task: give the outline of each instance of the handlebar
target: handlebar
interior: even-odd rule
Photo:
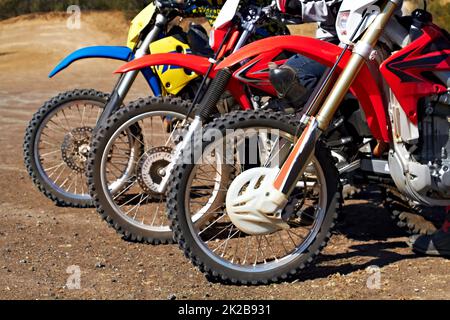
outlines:
[[[156,0],[155,3],[158,9],[162,10],[166,9],[170,9],[181,10],[185,8],[186,4],[186,2],[182,1],[177,2],[179,1],[163,0]]]
[[[242,11],[236,15],[241,19],[243,24],[251,23],[255,23],[264,19],[268,19],[282,21],[287,24],[299,24],[301,21],[290,15],[285,14],[279,11],[277,7],[277,2],[273,0],[268,6],[262,7],[252,4],[245,7],[249,8],[253,8],[253,14],[244,14],[249,12]],[[189,15],[189,9],[197,6],[202,1],[196,0],[155,0],[155,3],[159,10],[168,12],[168,11],[175,15],[183,13],[183,16]],[[245,5],[245,0],[243,4]]]
[[[302,24],[303,22],[301,18],[299,17],[284,13],[283,13],[278,9],[276,0],[275,2],[274,0],[270,5],[265,7],[261,8],[261,13],[266,17],[270,19],[273,19],[281,21],[286,24]]]

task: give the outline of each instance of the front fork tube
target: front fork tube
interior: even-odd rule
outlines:
[[[220,70],[212,81],[206,95],[203,98],[193,122],[190,124],[186,133],[183,137],[183,141],[177,145],[171,162],[165,170],[165,175],[158,187],[158,193],[164,193],[167,188],[168,181],[173,172],[174,166],[185,159],[181,158],[183,151],[188,149],[195,134],[201,132],[203,122],[208,120],[216,108],[217,104],[225,90],[232,76],[231,71],[227,68]]]
[[[136,78],[139,72],[140,71],[131,71],[121,76],[106,105],[97,123],[97,128],[105,124],[108,118],[119,109],[123,102],[130,89]]]
[[[399,0],[389,0],[382,12],[378,16],[355,47],[352,55],[348,63],[343,72],[339,77],[335,85],[316,116],[312,115],[309,119],[306,127],[280,171],[274,182],[274,187],[288,198],[294,189],[298,181],[305,171],[314,154],[315,146],[323,132],[327,130],[335,114],[365,62],[370,56],[384,28],[394,13],[399,3]]]
[[[288,197],[294,189],[299,179],[304,172],[314,153],[315,145],[321,134],[321,132],[318,127],[318,123],[316,119],[312,117],[299,139],[295,145],[293,150],[282,167],[274,183],[274,187],[279,191]]]
[[[201,131],[203,122],[208,119],[215,108],[222,95],[225,91],[228,84],[232,76],[232,72],[227,68],[226,68],[219,71],[214,79],[210,84],[205,96],[204,96],[199,109],[185,136],[183,136],[183,141],[177,145],[172,160],[165,170],[165,175],[158,187],[158,193],[166,193],[168,182],[175,166],[179,161],[183,161],[182,154],[184,150],[189,150],[188,148],[196,133]],[[239,41],[235,47],[233,53],[238,51],[247,41],[253,30],[254,26],[245,30],[241,36]],[[204,77],[202,84],[194,100],[195,104],[193,106],[197,103],[203,86],[206,82],[207,78],[215,63],[212,63],[207,73]],[[220,47],[222,48],[228,36],[228,33]],[[189,110],[188,117],[192,111],[193,110]],[[218,59],[217,55],[214,60]]]
[[[116,111],[120,108],[137,76],[139,74],[139,70],[133,70],[121,76],[108,102],[97,123],[97,128],[106,123],[107,119]],[[152,29],[143,40],[139,48],[134,55],[134,60],[144,57],[145,55],[149,54],[149,45],[156,40],[163,29],[167,22],[167,18],[163,14],[158,14],[156,18],[154,27]]]
[[[201,117],[197,115],[189,126],[189,129],[183,137],[183,140],[176,146],[174,154],[172,159],[173,159],[165,169],[165,174],[161,182],[158,187],[157,191],[162,194],[165,193],[167,186],[169,180],[172,174],[175,167],[182,158],[182,154],[184,150],[188,150],[188,149],[195,134],[199,132],[202,128],[202,124],[203,122]]]
[[[321,135],[327,129],[337,110],[365,61],[363,57],[354,53],[351,58],[345,70],[339,78],[336,84],[322,107],[316,116],[311,116],[308,120],[306,127],[295,145],[293,150],[282,167],[274,183],[274,187],[288,197],[294,189],[298,180],[304,172],[314,154],[315,146]]]

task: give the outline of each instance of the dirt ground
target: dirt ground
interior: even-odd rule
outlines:
[[[50,15],[9,20],[0,23],[0,174],[0,299],[271,299],[450,299],[450,259],[420,257],[412,253],[406,243],[407,237],[394,226],[386,211],[376,202],[354,200],[346,203],[343,218],[336,233],[314,267],[309,268],[295,281],[283,284],[255,287],[236,287],[209,283],[184,257],[176,245],[164,246],[148,246],[125,242],[101,220],[94,210],[81,210],[56,207],[39,193],[32,184],[24,168],[22,156],[22,141],[28,121],[44,101],[60,92],[77,88],[94,88],[109,92],[116,78],[111,73],[120,63],[95,60],[77,63],[74,67],[50,81],[46,76],[58,61],[73,50],[83,46],[104,44],[121,45],[125,39],[126,23],[120,13],[83,14],[81,30],[67,30],[65,18],[59,15]],[[79,266],[81,273],[81,290],[71,290],[66,287],[69,266]],[[378,277],[367,270],[370,265],[380,268],[380,282],[377,288],[369,289],[366,283]],[[141,81],[135,85],[130,99],[147,94],[145,84]]]

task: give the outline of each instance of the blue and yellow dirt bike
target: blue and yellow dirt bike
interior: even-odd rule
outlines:
[[[33,117],[27,129],[24,144],[24,155],[26,167],[34,183],[42,193],[59,205],[65,206],[84,207],[90,206],[90,198],[87,193],[84,175],[85,167],[84,163],[89,149],[90,136],[100,117],[107,117],[120,107],[139,72],[131,72],[119,77],[111,95],[91,89],[78,89],[62,93],[46,102]],[[151,53],[176,52],[191,52],[191,45],[200,49],[196,52],[210,54],[204,49],[207,38],[201,26],[192,24],[187,34],[180,31],[178,27],[168,28],[168,24],[177,16],[188,15],[189,12],[172,11],[163,13],[152,3],[139,13],[132,22],[128,35],[127,46],[98,46],[84,48],[74,52],[64,59],[48,76],[52,78],[78,60],[97,58],[112,59],[122,61],[129,61]],[[190,95],[188,83],[195,79],[197,75],[185,73],[182,69],[150,68],[141,71],[149,86],[152,93],[157,96],[173,94]],[[195,7],[190,13],[200,10],[213,18],[218,9],[213,7],[207,8]]]
[[[91,89],[78,89],[62,93],[46,102],[33,117],[26,131],[24,142],[24,158],[26,167],[34,183],[43,194],[60,206],[83,207],[93,206],[88,192],[85,174],[87,157],[90,150],[90,139],[98,123],[103,123],[116,111],[120,108],[139,73],[145,78],[154,96],[179,96],[185,99],[193,99],[202,81],[201,75],[179,67],[163,65],[125,73],[120,76],[111,94],[107,94]],[[48,76],[52,78],[78,60],[98,58],[130,61],[151,54],[168,53],[172,52],[208,56],[215,54],[208,44],[209,40],[205,29],[200,25],[191,23],[187,32],[172,23],[176,17],[204,16],[211,25],[221,10],[222,0],[214,3],[196,1],[186,2],[178,8],[158,8],[154,3],[150,4],[133,19],[128,35],[127,46],[100,46],[83,48],[69,55]],[[138,127],[123,138],[123,147],[131,157],[124,159],[131,167],[141,152],[135,142],[142,139],[142,133]],[[263,27],[256,33],[256,37],[261,37],[288,32],[286,27],[280,24]],[[117,177],[117,183],[110,187],[117,193],[127,187],[127,176]]]
[[[98,121],[109,116],[122,105],[139,72],[131,72],[120,76],[111,94],[108,94],[91,89],[79,89],[62,93],[46,102],[33,117],[27,129],[24,144],[24,155],[26,167],[34,183],[43,194],[61,206],[87,207],[92,204],[86,188],[85,171],[85,162],[89,149],[90,137]],[[128,35],[127,46],[103,46],[87,47],[74,52],[61,61],[48,77],[52,78],[78,60],[95,58],[112,59],[126,62],[153,53],[162,53],[174,51],[187,53],[192,52],[191,45],[199,47],[199,53],[203,53],[207,39],[206,33],[200,25],[191,25],[189,32],[183,33],[177,25],[169,29],[169,22],[176,17],[192,14],[197,8],[192,8],[191,12],[182,12],[175,10],[160,11],[152,2],[132,20]],[[188,97],[191,93],[189,83],[198,76],[179,69],[162,68],[149,68],[140,71],[147,82],[154,96],[169,95],[184,95]],[[215,8],[205,8],[213,16]]]

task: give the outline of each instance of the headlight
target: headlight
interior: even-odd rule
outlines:
[[[343,12],[339,12],[337,19],[336,26],[337,31],[339,35],[340,36],[344,36],[345,38],[348,34],[347,30],[347,26],[350,15],[350,11],[341,11]]]

